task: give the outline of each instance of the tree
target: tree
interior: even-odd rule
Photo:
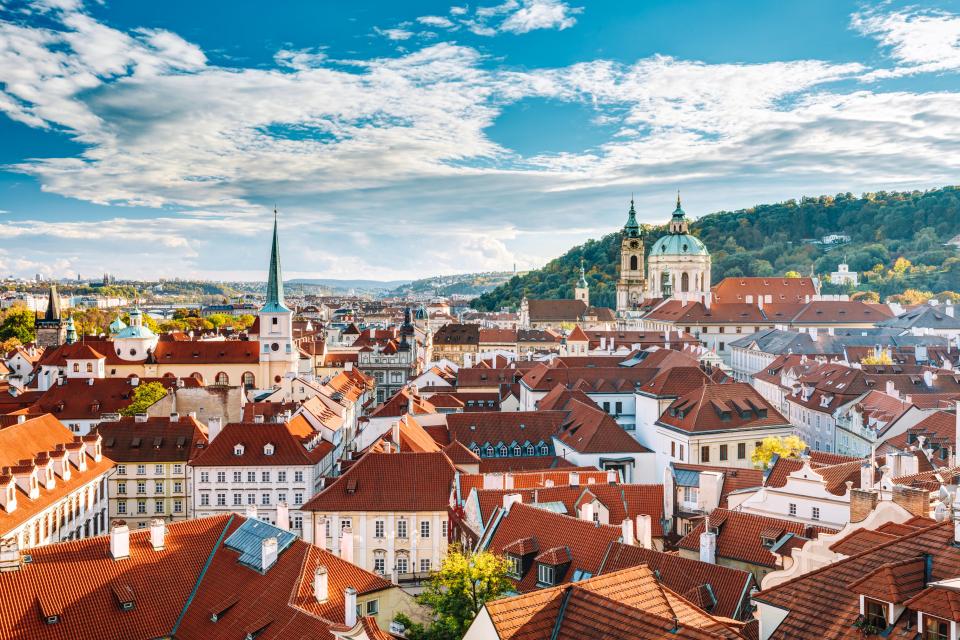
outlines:
[[[867,303],[880,303],[880,297],[878,293],[874,291],[863,291],[857,292],[850,296],[850,299],[854,301],[861,301]]]
[[[787,271],[784,276],[786,278],[800,278],[802,277],[800,273],[794,270],[790,270],[792,271]]]
[[[911,262],[905,258],[901,256],[896,259],[893,265],[893,269],[894,273],[902,275],[912,266]]]
[[[415,623],[401,613],[395,620],[406,627],[405,637],[411,640],[460,640],[477,614],[486,602],[498,598],[514,588],[507,576],[508,565],[506,559],[490,552],[469,553],[452,546],[437,573],[430,579],[425,590],[418,598],[418,602],[433,609],[434,614],[432,622],[427,625]]]
[[[0,341],[5,341],[14,338],[18,340],[23,344],[29,343],[35,341],[35,314],[22,305],[15,305],[6,312],[0,325]]]
[[[785,436],[787,437],[769,436],[763,439],[760,446],[753,451],[751,458],[754,465],[765,469],[769,466],[775,454],[781,457],[798,457],[800,453],[806,450],[808,446],[801,438],[795,435]]]
[[[150,382],[139,385],[135,390],[131,404],[120,410],[121,415],[132,416],[137,414],[146,413],[147,409],[167,395],[166,389],[160,382]]]
[[[881,350],[878,354],[867,356],[861,359],[860,363],[866,365],[892,365],[893,363],[890,353],[886,350]]]

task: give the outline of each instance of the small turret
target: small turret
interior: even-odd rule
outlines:
[[[74,321],[71,315],[67,318],[66,329],[66,344],[74,344],[77,339],[77,334]]]
[[[628,219],[623,229],[625,237],[631,237],[636,238],[641,236],[641,230],[636,218],[634,202],[633,198],[631,198],[629,211],[628,214]]]

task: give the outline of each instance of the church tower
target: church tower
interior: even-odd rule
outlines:
[[[641,303],[645,296],[646,282],[644,275],[644,249],[642,231],[636,219],[636,213],[632,197],[627,221],[623,229],[623,234],[621,242],[620,275],[617,287],[617,313],[623,313],[635,308]]]
[[[705,245],[696,237],[689,233],[689,223],[681,206],[679,192],[668,228],[668,233],[660,238],[652,245],[648,261],[648,271],[651,285],[650,298],[666,298],[671,297],[684,303],[700,302],[709,307],[711,302],[711,257]]]
[[[286,374],[297,371],[298,354],[293,342],[293,311],[286,307],[284,303],[283,284],[280,261],[277,218],[274,210],[275,216],[265,304],[258,312],[260,353],[260,376],[254,383],[255,388],[270,389],[280,384]]]
[[[584,260],[581,257],[580,274],[580,278],[576,287],[575,288],[575,299],[583,301],[586,306],[590,307],[589,296],[589,286],[585,278]]]
[[[48,304],[44,316],[35,318],[36,341],[37,345],[43,347],[56,347],[64,343],[66,338],[66,326],[63,321],[59,294],[55,284],[50,285]]]

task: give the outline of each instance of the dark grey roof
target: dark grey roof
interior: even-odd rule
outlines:
[[[942,329],[960,329],[960,318],[956,317],[955,305],[925,305],[906,312],[896,317],[878,323],[879,327],[904,329],[919,328]]]
[[[738,339],[729,345],[747,349],[751,344],[756,343],[760,351],[775,355],[781,355],[789,353],[801,355],[812,355],[843,354],[846,347],[871,346],[912,347],[918,345],[947,347],[948,343],[946,338],[939,336],[896,335],[899,330],[888,328],[879,329],[850,329],[842,331],[835,331],[833,336],[821,330],[815,340],[810,334],[794,331],[769,329]]]

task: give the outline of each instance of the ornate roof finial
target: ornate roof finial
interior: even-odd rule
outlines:
[[[677,191],[676,208],[679,209],[681,208],[681,204],[680,191],[678,187]]]

